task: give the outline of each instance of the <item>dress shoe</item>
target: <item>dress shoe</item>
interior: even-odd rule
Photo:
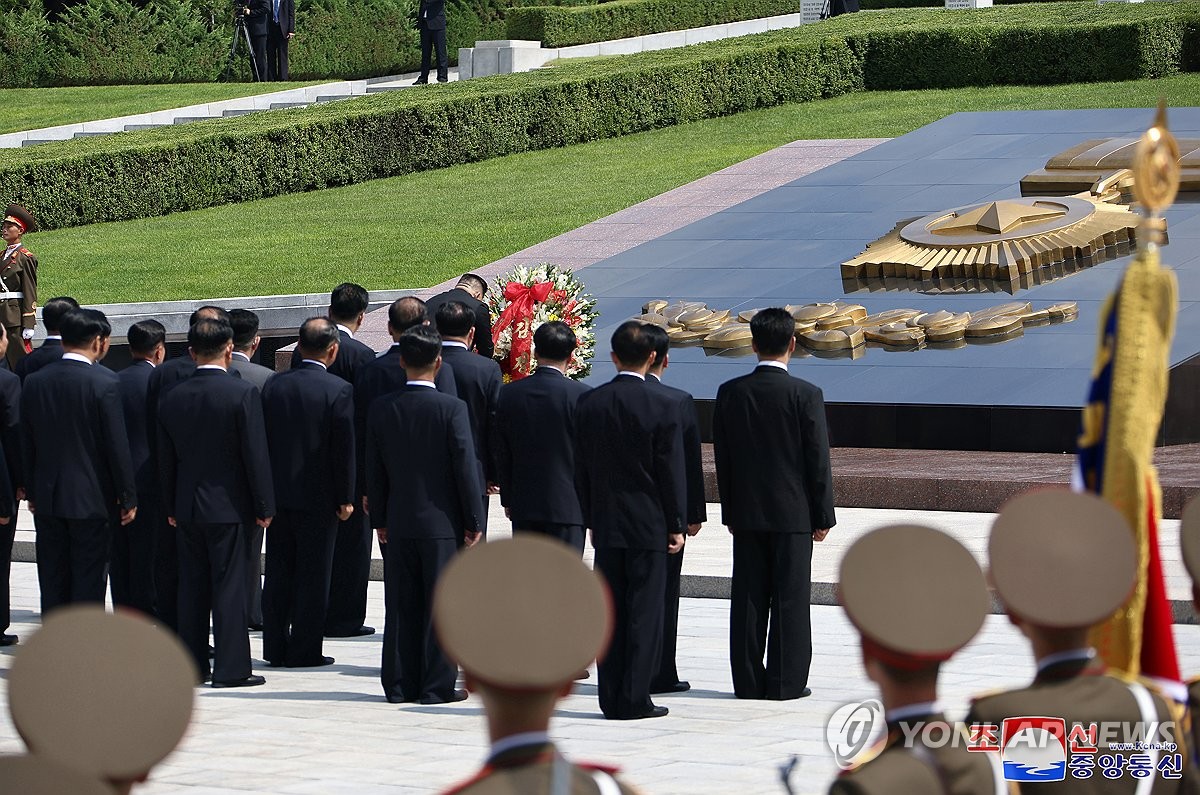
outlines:
[[[812,692],[810,688],[806,687],[800,692],[800,694],[796,697],[801,698],[805,698],[811,696]]]
[[[659,705],[653,707],[648,711],[641,714],[618,718],[621,720],[632,720],[663,717],[670,713],[667,707]]]
[[[332,665],[335,661],[334,657],[323,656],[318,660],[296,663],[287,663],[284,667],[291,668],[311,668]]]
[[[581,681],[590,679],[590,672],[586,669],[575,677],[575,681]]]
[[[685,692],[691,689],[690,683],[686,681],[678,681],[673,684],[669,684],[662,687],[656,686],[652,686],[650,692],[655,695],[659,694],[676,693]]]
[[[362,626],[357,629],[344,633],[326,633],[324,637],[335,638],[345,638],[369,636],[376,633],[376,628],[368,626]]]
[[[253,674],[242,679],[229,681],[213,681],[210,687],[217,688],[251,687],[265,684],[265,678],[260,675],[253,675]]]
[[[428,84],[427,78],[417,78],[411,85],[423,85]]]
[[[259,632],[263,631],[263,625],[261,624],[250,623],[248,626],[249,631]]]
[[[419,699],[419,703],[423,705],[433,705],[445,703],[453,703],[462,701],[467,699],[468,695],[467,690],[457,689],[447,698],[443,698],[433,695],[423,696]]]
[[[448,78],[437,78],[437,82],[440,83],[446,83],[448,82]]]
[[[207,650],[207,654],[210,659],[215,658],[215,650],[213,646],[209,645]]]
[[[17,645],[19,642],[19,637],[15,635],[4,634],[0,636],[0,647],[4,647]]]

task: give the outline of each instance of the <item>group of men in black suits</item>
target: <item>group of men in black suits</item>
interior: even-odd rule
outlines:
[[[253,76],[256,81],[285,81],[289,79],[288,56],[288,46],[295,34],[295,0],[249,0],[241,10],[250,38],[255,71]]]

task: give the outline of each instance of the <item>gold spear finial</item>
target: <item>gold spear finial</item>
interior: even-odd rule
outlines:
[[[1161,244],[1165,223],[1159,214],[1173,203],[1178,191],[1180,179],[1179,149],[1176,140],[1167,127],[1166,102],[1161,97],[1154,124],[1142,135],[1136,147],[1133,169],[1135,177],[1133,189],[1136,201],[1143,209],[1145,216],[1139,230],[1139,239],[1150,245]]]

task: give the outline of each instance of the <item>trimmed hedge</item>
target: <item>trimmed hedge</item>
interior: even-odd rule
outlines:
[[[506,17],[508,38],[541,41],[544,47],[559,47],[592,43],[791,13],[797,13],[796,0],[615,0],[594,5],[568,7],[558,6],[542,6],[510,9]]]
[[[931,88],[999,84],[1047,84],[1155,77],[1199,67],[1195,43],[1200,32],[1200,4],[1099,5],[1084,2],[1056,4],[1051,23],[1044,6],[948,14],[943,10],[891,11],[837,18],[818,25],[630,56],[562,63],[554,69],[471,80],[419,91],[399,91],[304,109],[269,112],[160,129],[45,144],[25,150],[0,150],[0,180],[5,198],[31,206],[46,228],[137,218],[340,185],[635,132],[754,109],[878,88]],[[1086,52],[1088,57],[1060,59],[1061,52]]]

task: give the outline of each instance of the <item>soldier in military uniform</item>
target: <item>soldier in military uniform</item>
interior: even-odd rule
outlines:
[[[37,259],[22,243],[23,234],[37,231],[37,223],[31,213],[21,205],[8,205],[0,228],[0,234],[6,245],[0,264],[0,319],[8,334],[10,342],[6,356],[9,369],[15,369],[16,365],[28,352],[26,346],[33,337],[36,323],[35,311],[37,296]]]
[[[984,577],[973,557],[959,542],[936,530],[914,524],[882,527],[857,540],[843,556],[839,581],[842,605],[861,635],[863,663],[869,677],[879,685],[887,729],[883,738],[835,780],[829,792],[839,795],[866,795],[870,793],[945,793],[949,795],[971,795],[1007,792],[997,755],[967,751],[967,735],[947,721],[936,701],[939,666],[974,637],[988,612],[989,598]],[[956,731],[958,742],[944,741]]]
[[[1013,624],[1029,639],[1038,671],[1031,685],[975,699],[966,720],[970,724],[1001,724],[1006,717],[1046,716],[1064,719],[1068,732],[1077,724],[1115,731],[1119,736],[1100,737],[1094,754],[1070,754],[1065,780],[1028,788],[1058,793],[1169,793],[1195,790],[1181,710],[1135,678],[1108,671],[1088,641],[1090,628],[1112,615],[1128,599],[1137,581],[1137,552],[1129,525],[1116,509],[1095,495],[1055,489],[1027,493],[1008,502],[996,518],[989,541],[990,578]],[[1176,752],[1119,750],[1107,743],[1125,743],[1147,738],[1125,736],[1125,728],[1146,730],[1158,723],[1149,742],[1176,744]],[[1177,751],[1182,759],[1180,779],[1163,770]],[[1137,753],[1141,770],[1148,755],[1149,777],[1134,778],[1131,759]],[[1102,769],[1102,758],[1121,757],[1120,765]]]
[[[1193,582],[1192,594],[1194,608],[1200,612],[1200,495],[1190,501],[1183,511],[1180,531],[1182,554],[1185,566]],[[1200,677],[1188,682],[1188,707],[1190,715],[1193,765],[1200,765]]]
[[[463,667],[467,686],[483,699],[492,746],[486,764],[474,778],[448,791],[449,795],[491,795],[526,793],[565,795],[636,793],[634,789],[616,780],[615,769],[568,762],[548,738],[548,726],[558,701],[570,693],[574,679],[606,649],[612,630],[611,602],[602,579],[583,564],[574,550],[554,538],[527,534],[473,548],[458,556],[446,569],[438,583],[433,606],[434,623],[441,647]],[[478,600],[479,593],[505,594],[505,599]]]

